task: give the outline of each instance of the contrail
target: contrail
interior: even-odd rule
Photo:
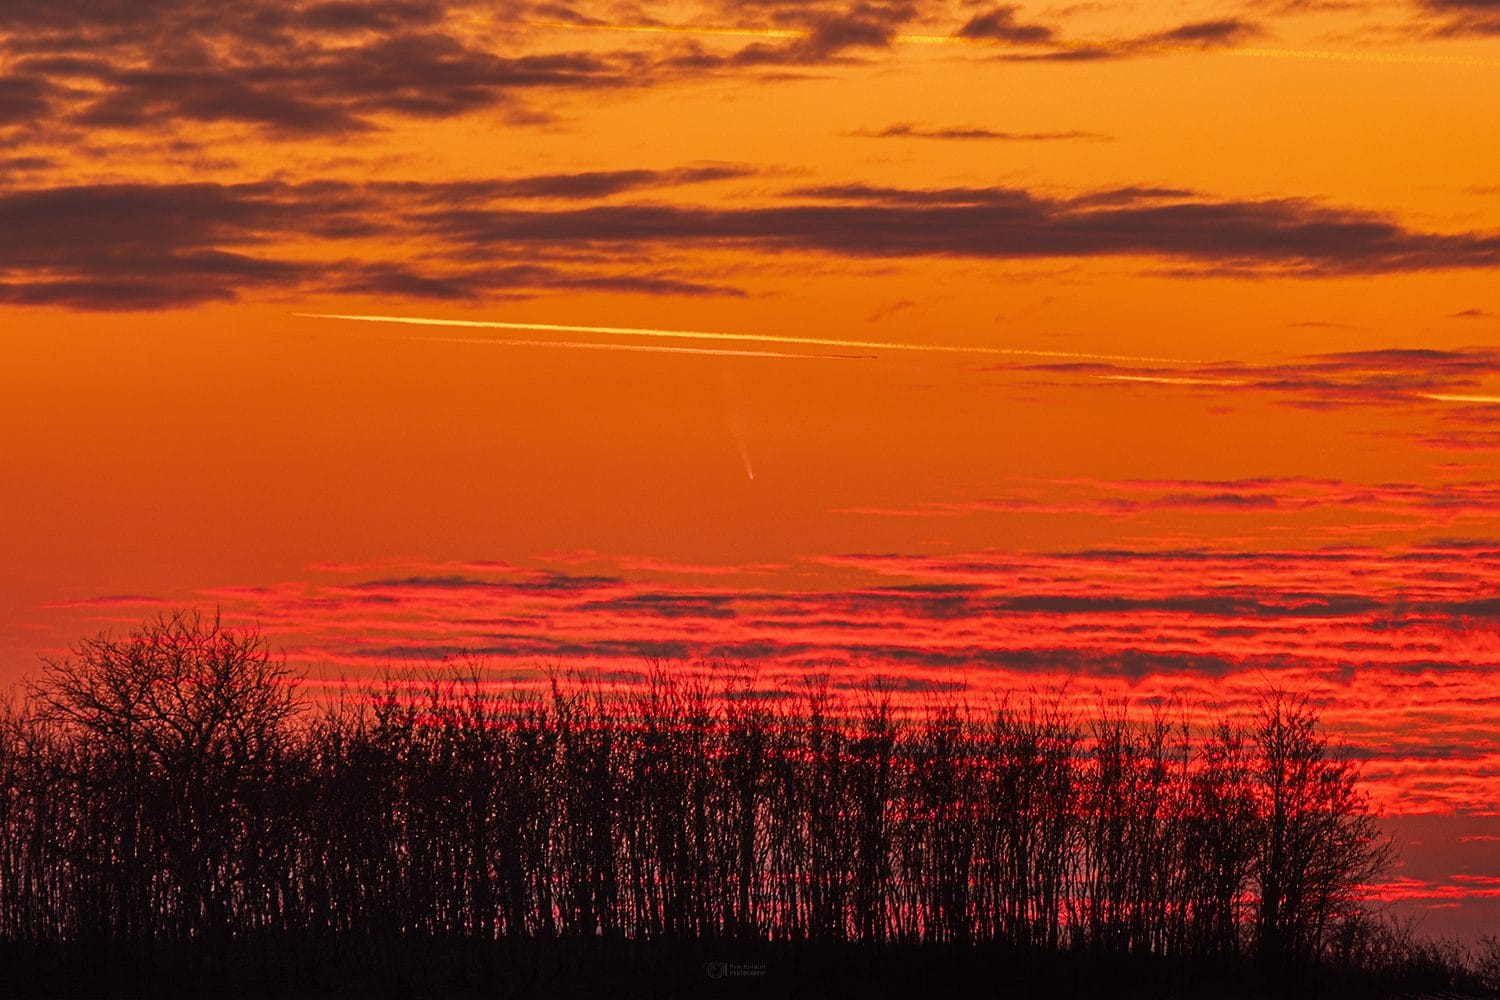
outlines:
[[[721,357],[812,360],[871,360],[875,355],[829,354],[817,354],[713,348],[700,348],[571,341],[529,340],[505,338],[457,337],[402,335],[380,335],[372,339],[427,343],[445,343],[467,345],[529,347],[691,355]],[[304,316],[311,314],[294,314]]]
[[[581,325],[445,319],[375,315],[293,313],[296,317],[410,325],[596,334],[737,342],[754,342],[871,350],[932,352],[1079,360],[1115,361],[1178,364],[1196,364],[1185,359],[958,345],[896,343],[797,336]]]
[[[1158,376],[1103,374],[1094,374],[1095,379],[1124,382],[1180,385],[1231,386],[1247,385],[1247,380],[1240,379],[1205,378],[1182,376]]]
[[[1493,405],[1500,404],[1500,396],[1481,395],[1448,394],[1426,393],[1416,394],[1421,398],[1437,401],[1448,402],[1487,405]]]

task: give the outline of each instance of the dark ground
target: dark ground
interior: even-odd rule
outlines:
[[[622,940],[593,939],[500,941],[483,950],[473,942],[407,938],[389,941],[348,938],[241,940],[215,947],[87,945],[82,943],[42,948],[0,942],[0,997],[97,997],[401,997],[694,998],[781,997],[942,1000],[973,997],[1034,997],[1044,1000],[1098,997],[1263,1000],[1275,997],[1334,998],[1448,996],[1439,984],[1374,982],[1322,970],[1304,974],[1298,981],[1271,981],[1251,968],[1193,968],[1157,960],[1102,959],[1073,953],[1025,955],[983,946],[696,942],[643,944]]]

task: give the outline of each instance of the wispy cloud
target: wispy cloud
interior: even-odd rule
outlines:
[[[921,139],[959,141],[1040,142],[1081,140],[1088,141],[1107,141],[1112,137],[1102,133],[1078,130],[1042,131],[1010,131],[971,126],[956,126],[936,127],[904,122],[890,125],[884,128],[854,132],[853,136],[871,138]]]
[[[1096,384],[1112,384],[1122,389],[1159,389],[1215,395],[1257,394],[1289,405],[1307,408],[1375,407],[1432,408],[1436,405],[1480,410],[1495,404],[1500,395],[1485,389],[1500,382],[1500,347],[1476,347],[1450,350],[1393,348],[1303,356],[1278,362],[1220,362],[1173,368],[1069,363],[1031,366],[1033,370],[1064,378],[1085,378]],[[1421,430],[1425,443],[1462,448],[1500,446],[1492,418],[1485,414],[1468,423],[1450,420],[1439,431]]]
[[[316,676],[375,677],[392,661],[479,652],[516,677],[550,662],[623,677],[654,658],[690,664],[706,657],[753,661],[766,688],[791,685],[814,668],[853,689],[874,673],[889,676],[911,691],[967,687],[973,697],[1068,677],[1084,696],[1101,689],[1156,700],[1183,694],[1208,704],[1247,707],[1270,678],[1297,684],[1313,693],[1357,747],[1401,741],[1402,770],[1380,778],[1384,801],[1403,808],[1473,806],[1483,794],[1482,760],[1456,761],[1443,747],[1483,748],[1495,699],[1485,679],[1499,667],[1500,541],[1387,547],[1362,546],[1268,550],[1123,548],[1031,553],[860,553],[807,559],[766,576],[764,568],[645,566],[633,569],[601,556],[566,570],[459,563],[362,576],[351,566],[268,587],[216,589],[196,595],[259,623]],[[1265,495],[1341,505],[1352,484],[1267,481],[1231,483],[1138,483],[1117,488],[1144,504],[1259,508]],[[73,606],[107,617],[122,603],[163,598],[106,598]],[[1363,753],[1374,764],[1393,751]]]
[[[1288,477],[1217,480],[1112,480],[1066,479],[1017,481],[1010,490],[967,500],[931,501],[908,507],[845,508],[838,513],[918,517],[951,517],[981,514],[1042,514],[1137,519],[1160,515],[1173,521],[1191,512],[1259,518],[1272,509],[1281,515],[1280,528],[1285,531],[1301,513],[1323,517],[1335,510],[1347,519],[1341,531],[1361,530],[1376,538],[1382,530],[1419,523],[1433,529],[1460,520],[1500,529],[1500,485],[1489,479],[1445,480],[1431,484],[1408,482],[1351,483],[1338,480]]]
[[[1500,6],[1492,0],[1415,0],[1418,10],[1425,16],[1424,20],[1432,33],[1441,36],[1477,35],[1481,36],[1500,35]]]

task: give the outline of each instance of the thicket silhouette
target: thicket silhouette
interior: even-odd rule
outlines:
[[[545,693],[485,684],[475,664],[446,679],[397,679],[332,703],[310,704],[258,634],[182,612],[152,621],[123,639],[92,639],[46,667],[0,714],[0,942],[41,947],[82,943],[142,954],[187,946],[205,953],[272,937],[374,942],[381,949],[420,939],[470,943],[482,964],[494,942],[765,943],[769,946],[1004,948],[1006,954],[1161,960],[1189,967],[1293,975],[1371,945],[1360,892],[1391,860],[1358,782],[1358,766],[1329,743],[1306,699],[1272,691],[1248,725],[1189,726],[1163,711],[1140,723],[1114,702],[1085,714],[1060,697],[1010,698],[980,711],[954,698],[903,711],[878,685],[851,700],[815,684],[793,694],[759,691],[742,675],[657,672],[633,689],[557,679]]]

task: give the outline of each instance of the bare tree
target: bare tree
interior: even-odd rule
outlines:
[[[101,829],[107,841],[94,844],[112,875],[115,906],[125,936],[226,934],[229,902],[237,896],[265,891],[256,848],[264,812],[259,805],[286,744],[287,727],[296,710],[295,677],[283,662],[272,657],[258,631],[226,628],[219,619],[179,611],[150,621],[122,640],[105,635],[80,643],[69,657],[49,661],[30,687],[41,718],[57,725],[79,750],[71,774],[91,811],[101,811],[109,818]]]
[[[0,940],[148,953],[156,944],[231,949],[261,938],[361,943],[374,970],[435,942],[490,975],[496,954],[633,941],[669,949],[718,939],[820,950],[998,946],[1046,965],[1053,958],[1158,969],[1165,961],[1235,970],[1249,945],[1276,975],[1318,967],[1429,967],[1445,954],[1377,934],[1361,915],[1361,893],[1390,858],[1352,764],[1321,732],[1307,700],[1273,691],[1252,727],[1169,725],[1165,709],[1142,720],[1123,702],[1101,702],[1091,720],[1062,697],[1001,702],[985,717],[954,696],[904,708],[879,687],[846,701],[822,677],[777,699],[741,667],[716,686],[714,664],[676,671],[657,665],[644,684],[610,691],[581,677],[555,674],[549,690],[491,687],[477,659],[387,681],[302,715],[294,677],[255,633],[182,612],[157,618],[124,638],[98,637],[44,668],[22,702],[0,704]]]
[[[1189,773],[1183,835],[1185,840],[1183,900],[1188,925],[1186,947],[1191,954],[1229,960],[1239,955],[1243,901],[1257,855],[1257,809],[1251,766],[1244,736],[1226,722],[1220,722],[1200,745],[1196,767]]]
[[[1294,970],[1318,958],[1337,923],[1352,916],[1365,886],[1391,864],[1391,842],[1382,836],[1364,794],[1358,787],[1359,768],[1352,760],[1336,752],[1318,728],[1318,717],[1305,696],[1273,690],[1264,698],[1255,735],[1260,803],[1260,847],[1256,871],[1260,898],[1256,924],[1258,950],[1262,961],[1275,970]]]

